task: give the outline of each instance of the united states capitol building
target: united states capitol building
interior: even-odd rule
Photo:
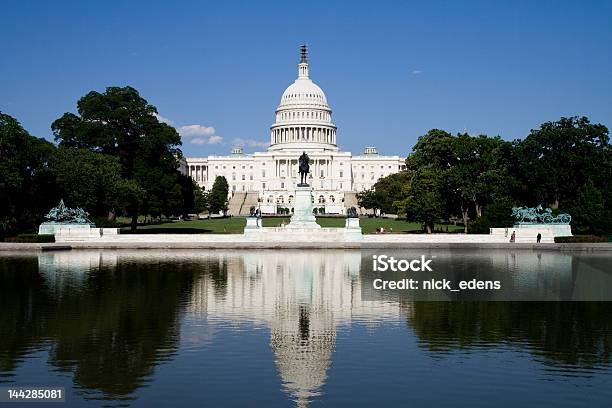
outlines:
[[[305,151],[310,158],[309,183],[312,187],[313,200],[317,208],[324,207],[327,214],[343,214],[350,206],[357,206],[356,193],[371,188],[378,179],[399,171],[405,167],[404,158],[397,156],[383,156],[378,154],[376,147],[366,147],[361,155],[354,155],[350,152],[340,151],[337,145],[337,127],[332,120],[332,111],[323,90],[310,79],[306,45],[302,46],[297,79],[283,93],[276,111],[276,119],[270,130],[270,145],[265,152],[257,152],[245,155],[242,148],[235,147],[228,156],[187,157],[185,171],[205,190],[211,189],[216,177],[223,176],[227,179],[230,191],[229,213],[233,215],[247,215],[251,206],[258,206],[263,214],[277,214],[279,207],[292,209],[296,186],[299,182],[298,157]]]

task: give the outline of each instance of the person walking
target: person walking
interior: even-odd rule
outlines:
[[[542,236],[541,233],[538,233],[536,239],[537,239],[537,243],[540,243],[541,241]]]
[[[515,242],[516,235],[515,231],[513,231],[510,238],[510,242],[513,243]]]

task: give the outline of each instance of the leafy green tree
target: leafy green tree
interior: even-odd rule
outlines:
[[[218,213],[222,211],[225,215],[227,211],[228,207],[228,202],[229,186],[227,180],[224,176],[217,176],[214,182],[208,198],[209,198],[209,217],[211,213]]]
[[[373,210],[374,215],[376,216],[381,205],[382,199],[380,195],[376,190],[372,188],[372,189],[363,190],[357,194],[357,199],[359,206],[364,208]]]
[[[180,137],[174,128],[158,120],[156,116],[156,108],[148,103],[133,87],[108,87],[104,93],[91,91],[77,102],[78,115],[67,113],[52,123],[52,129],[61,146],[87,149],[91,151],[117,157],[121,166],[121,174],[124,179],[135,181],[144,192],[142,199],[126,206],[131,209],[132,227],[135,228],[139,212],[160,217],[162,213],[171,214],[181,212],[185,205],[180,201],[181,189],[175,186],[179,184],[178,159],[183,155],[179,149],[181,142]]]
[[[452,146],[454,158],[453,163],[443,172],[448,196],[452,205],[448,206],[452,212],[460,215],[464,225],[464,231],[468,233],[468,224],[471,218],[477,218],[482,216],[484,207],[508,196],[512,187],[516,184],[513,180],[509,170],[512,156],[512,145],[498,137],[493,138],[482,135],[475,137],[465,134],[460,134],[453,138]]]
[[[602,234],[610,231],[608,228],[610,224],[608,212],[606,209],[606,201],[601,189],[596,188],[593,182],[590,179],[584,186],[580,187],[576,193],[576,197],[572,201],[571,207],[568,208],[568,212],[572,215],[574,230],[580,233],[593,233]]]
[[[375,207],[379,209],[383,213],[391,214],[396,212],[396,207],[394,207],[394,203],[405,198],[405,191],[404,186],[410,182],[410,176],[408,172],[403,171],[389,175],[380,179],[374,184],[373,189],[375,192],[374,197],[377,202]]]
[[[560,210],[569,212],[573,217],[572,225],[579,231],[584,232],[610,231],[611,226],[609,212],[602,208],[610,208],[612,196],[609,180],[612,169],[608,129],[604,125],[591,123],[587,117],[563,117],[555,122],[547,122],[541,125],[539,129],[532,130],[528,137],[516,143],[518,167],[523,186],[519,200],[528,205],[544,204]]]
[[[609,147],[608,129],[604,125],[598,124],[591,124],[587,117],[562,117],[559,121],[543,123],[539,129],[534,130],[523,140],[517,143],[518,155],[521,174],[525,183],[525,198],[529,204],[534,205],[542,203],[550,205],[553,209],[566,207],[567,202],[572,200],[576,192],[589,181],[593,182],[595,188],[600,188],[603,183],[608,183],[609,174],[602,174],[602,162],[606,161],[606,151]]]
[[[492,138],[482,135],[475,137],[465,134],[454,136],[442,130],[433,129],[419,139],[407,161],[408,171],[418,172],[428,168],[439,176],[438,184],[442,207],[446,212],[445,217],[457,216],[462,219],[466,233],[470,219],[481,217],[485,207],[509,195],[517,184],[510,170],[513,160],[512,144],[497,137]]]
[[[44,214],[58,198],[51,175],[48,170],[47,162],[54,149],[53,145],[46,140],[33,137],[25,130],[17,120],[6,114],[0,112],[0,198],[0,237],[26,230],[34,230],[41,221]]]
[[[193,191],[194,212],[198,215],[209,208],[209,192],[203,190],[198,186],[196,185]]]
[[[405,198],[394,203],[398,213],[405,213],[407,219],[422,222],[427,233],[433,233],[435,222],[443,216],[444,212],[443,201],[440,195],[440,176],[435,173],[432,169],[425,167],[421,171],[413,173],[411,180],[405,187]]]
[[[124,188],[123,180],[121,176],[121,168],[118,158],[108,155],[92,152],[86,149],[61,147],[56,149],[50,160],[49,165],[51,172],[55,178],[60,196],[64,198],[69,207],[82,207],[95,216],[105,216],[109,214],[112,219],[122,199],[121,195]]]

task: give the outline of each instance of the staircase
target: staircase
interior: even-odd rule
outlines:
[[[230,198],[228,206],[228,214],[234,216],[238,216],[240,213],[241,208],[244,202],[247,193],[243,192],[235,192],[233,196]]]
[[[240,216],[246,216],[250,215],[250,208],[253,207],[257,208],[258,203],[259,193],[257,192],[252,191],[246,193],[245,197],[240,210],[239,213]]]

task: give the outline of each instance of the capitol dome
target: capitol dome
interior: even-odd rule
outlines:
[[[308,77],[302,78],[300,77],[284,91],[278,109],[285,109],[291,107],[302,106],[306,105],[329,109],[326,97],[321,88],[317,85]]]
[[[304,44],[301,48],[300,62],[298,66],[298,77],[283,93],[279,104],[276,110],[276,121],[271,127],[271,142],[268,150],[284,150],[288,149],[305,150],[338,150],[336,143],[336,126],[332,123],[331,116],[332,112],[328,104],[324,91],[309,78],[309,66],[307,56],[307,48]]]

